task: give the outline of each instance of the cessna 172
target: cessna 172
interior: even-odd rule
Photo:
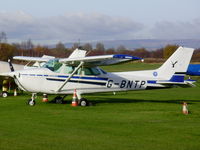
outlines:
[[[40,58],[17,56],[13,58],[15,59],[31,61],[46,62],[42,67],[36,68],[24,69],[2,74],[14,78],[16,83],[22,90],[27,91],[32,93],[32,97],[28,101],[28,105],[35,105],[35,97],[36,93],[56,94],[60,94],[64,95],[73,93],[75,88],[76,90],[80,105],[84,106],[88,103],[86,99],[82,98],[81,95],[87,93],[104,92],[117,91],[138,90],[142,90],[156,88],[172,87],[175,85],[186,85],[190,84],[189,81],[185,81],[184,77],[191,59],[194,49],[191,48],[179,47],[161,67],[157,69],[153,70],[134,71],[124,72],[113,72],[109,73],[99,68],[98,66],[105,65],[115,64],[120,62],[132,60],[138,60],[142,58],[126,55],[118,55],[120,54],[113,55],[91,56],[86,56],[86,51],[77,49],[67,58],[61,59],[50,59],[47,63],[45,58]],[[59,100],[62,100],[62,97],[58,97]]]

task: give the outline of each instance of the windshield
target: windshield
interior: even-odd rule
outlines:
[[[57,71],[62,65],[59,61],[58,59],[52,59],[50,60],[42,66],[42,67],[50,69],[52,71]]]
[[[46,68],[47,68],[54,72],[59,73],[72,74],[76,67],[77,66],[73,66],[60,63],[58,59],[52,59],[50,60],[41,67]],[[100,73],[107,74],[102,69],[98,69],[98,67],[82,67],[74,74],[79,75],[89,75],[94,76],[102,74]]]

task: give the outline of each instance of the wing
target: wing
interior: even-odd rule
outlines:
[[[52,59],[56,59],[55,58],[54,56],[43,55],[42,57],[37,57],[21,56],[14,56],[13,59],[18,60],[20,60],[32,62],[46,62]],[[74,50],[72,54],[67,58],[69,58],[73,59],[74,58],[84,57],[86,56],[86,52],[88,51],[77,49],[75,50]]]
[[[82,50],[81,50],[77,48],[77,50],[76,48],[68,58],[74,58],[81,57],[85,57],[86,56],[86,52],[88,51]]]
[[[82,57],[78,57],[70,58],[60,59],[59,62],[68,64],[72,64],[76,65],[80,63],[80,62],[84,62],[84,65],[93,66],[98,66],[107,65],[116,64],[122,62],[134,60],[142,60],[142,58],[137,57],[133,56],[120,54],[115,54],[117,55],[110,55],[94,56]]]
[[[56,57],[44,55],[41,57],[36,57],[22,56],[14,56],[13,59],[18,60],[20,60],[32,62],[46,62],[50,60],[50,59],[54,59]]]

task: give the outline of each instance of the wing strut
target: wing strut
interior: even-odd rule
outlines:
[[[79,69],[81,68],[84,63],[82,60],[79,65],[78,64],[78,68],[77,66],[74,71],[73,71],[71,75],[70,73],[70,75],[65,81],[58,89],[56,92],[60,92],[62,89],[67,83],[71,78],[78,70]]]

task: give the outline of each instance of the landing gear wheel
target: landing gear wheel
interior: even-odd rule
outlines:
[[[87,106],[88,106],[88,101],[86,100],[88,99],[82,98],[81,97],[79,105],[84,107]]]
[[[4,98],[8,97],[8,92],[4,91],[2,93],[2,97]]]
[[[35,100],[29,99],[27,103],[28,105],[33,106],[36,104]]]
[[[62,104],[63,102],[63,98],[61,96],[57,96],[55,99],[55,103],[58,104]]]

